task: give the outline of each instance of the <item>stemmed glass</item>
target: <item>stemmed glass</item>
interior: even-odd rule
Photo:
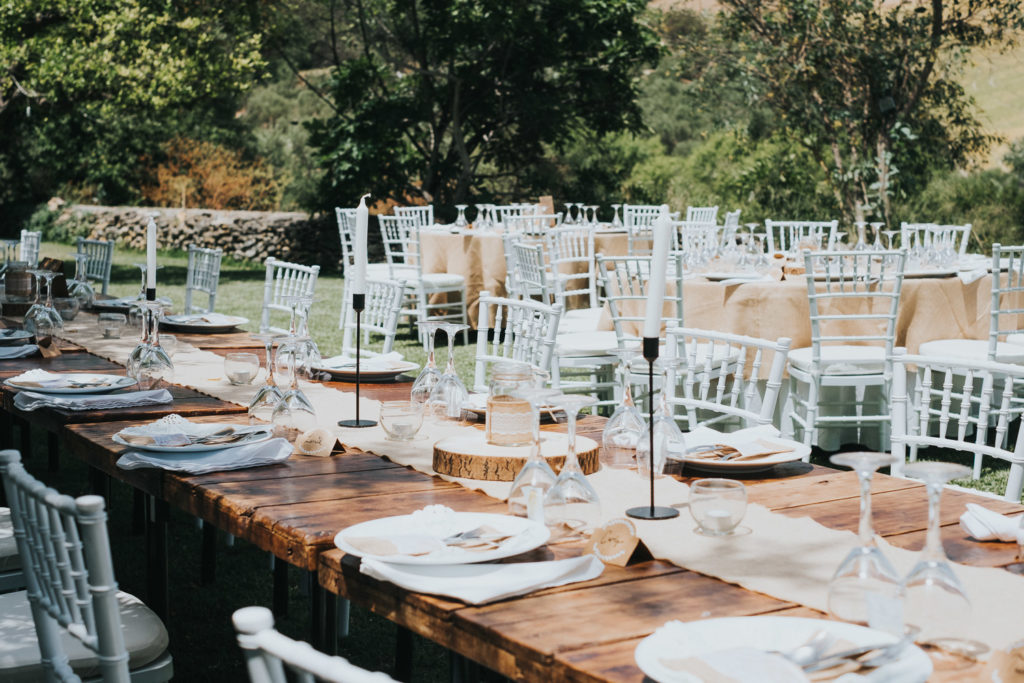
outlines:
[[[488,224],[486,217],[484,204],[475,204],[476,210],[477,211],[473,227],[477,230],[484,230],[490,227]]]
[[[601,510],[599,496],[593,487],[586,479],[580,466],[576,452],[576,425],[577,415],[580,410],[597,402],[595,398],[584,394],[561,394],[551,399],[556,406],[565,412],[567,420],[568,441],[565,461],[554,484],[544,496],[544,508],[545,522],[553,531],[556,538],[571,535],[588,535],[601,522]]]
[[[886,223],[880,222],[872,222],[870,225],[874,234],[874,241],[871,248],[875,250],[882,250],[884,249],[881,238],[882,233],[882,229]]]
[[[867,239],[866,230],[867,232],[867,223],[859,220],[855,225],[857,232],[857,241],[853,248],[854,251],[864,251],[870,249]]]
[[[577,222],[573,219],[572,211],[573,203],[565,203],[566,209],[565,216],[563,221],[563,225],[573,225]]]
[[[432,390],[440,382],[441,374],[435,363],[435,342],[436,332],[440,326],[440,321],[418,321],[419,329],[426,335],[428,356],[426,364],[417,377],[412,386],[410,393],[410,400],[422,406],[428,402]]]
[[[620,350],[616,352],[620,360],[617,370],[622,376],[621,400],[606,423],[602,435],[602,446],[601,461],[603,466],[615,469],[627,469],[633,467],[638,444],[646,432],[645,421],[634,403],[631,393],[629,361],[638,354],[631,350]]]
[[[95,290],[88,280],[86,269],[87,262],[89,257],[85,254],[80,253],[75,255],[76,263],[76,269],[74,277],[68,289],[68,295],[78,299],[80,306],[85,307],[90,306],[93,302],[95,298]]]
[[[932,643],[944,650],[965,654],[977,654],[979,647],[986,647],[967,639],[971,606],[963,585],[954,573],[945,553],[941,539],[940,504],[943,487],[949,480],[970,477],[971,469],[959,464],[934,461],[917,461],[906,465],[904,471],[906,476],[922,480],[927,490],[929,519],[925,546],[921,558],[902,582],[904,601],[904,616],[908,625],[921,628],[917,642]]]
[[[561,392],[555,389],[547,388],[541,383],[537,386],[519,391],[516,396],[530,402],[532,414],[532,444],[529,456],[511,485],[508,501],[509,515],[523,516],[535,521],[544,523],[544,497],[558,478],[542,454],[540,432],[540,410],[550,404],[552,399],[559,396]]]
[[[275,341],[281,341],[287,337],[271,333],[259,333],[250,335],[255,339],[264,342],[265,350],[266,379],[264,385],[260,387],[248,405],[248,415],[250,423],[253,424],[260,420],[267,422],[272,420],[274,409],[283,396],[283,392],[278,388],[274,380],[273,361],[273,346]]]
[[[39,269],[31,272],[37,277],[36,296],[36,301],[25,314],[24,323],[24,329],[38,338],[50,336],[55,332],[63,329],[63,319],[53,305],[52,286],[52,280],[58,274],[49,270]],[[45,302],[39,303],[40,296],[43,283],[44,279],[47,293]]]
[[[585,211],[585,203],[581,202],[578,202],[574,204],[577,208],[577,223],[580,225],[586,225],[587,221]]]
[[[677,367],[686,362],[684,358],[660,358],[657,362],[661,375],[661,389],[658,405],[655,410],[653,424],[655,456],[653,462],[655,475],[661,475],[669,452],[673,451],[682,452],[685,446],[685,438],[674,418],[673,410],[668,401],[669,370]],[[646,424],[643,436],[637,443],[636,462],[638,473],[646,477],[650,475],[651,459],[650,446],[650,437]],[[653,401],[655,397],[651,396],[647,399]]]
[[[431,391],[428,400],[428,407],[432,415],[439,419],[460,420],[462,413],[462,407],[468,397],[468,392],[464,384],[458,376],[454,362],[454,336],[469,328],[467,324],[442,322],[439,327],[446,332],[448,340],[448,360],[445,372]]]
[[[458,227],[466,227],[468,224],[465,214],[468,205],[463,204],[461,205],[456,205],[456,209],[458,210],[458,216],[455,225]]]
[[[305,377],[315,379],[315,372],[314,368],[320,366],[322,357],[318,347],[309,330],[309,316],[311,307],[314,302],[312,298],[307,296],[300,299],[298,303],[297,314],[298,318],[296,327],[297,331],[298,354],[301,359],[301,368]]]
[[[174,372],[174,367],[168,352],[160,345],[159,334],[159,323],[163,310],[163,305],[156,301],[146,301],[144,305],[146,312],[143,322],[144,326],[149,328],[148,339],[148,344],[144,347],[135,369],[135,375],[130,375],[138,380],[141,389],[151,389],[159,385],[160,381],[169,381]]]
[[[618,228],[624,226],[619,216],[619,209],[622,204],[612,204],[614,215],[612,223],[612,227]]]
[[[279,381],[284,384],[292,383],[291,374],[299,369],[303,356],[307,339],[299,334],[300,307],[310,298],[299,295],[282,296],[283,301],[290,309],[289,332],[279,344],[274,365]]]
[[[308,398],[298,387],[298,366],[305,339],[297,335],[297,307],[310,301],[309,297],[299,296],[289,296],[283,298],[292,309],[289,338],[279,345],[276,361],[277,366],[287,359],[290,387],[274,407],[271,420],[273,424],[275,435],[284,437],[292,443],[301,434],[315,427],[316,423],[316,412]]]
[[[897,632],[902,628],[902,623],[885,623],[886,615],[893,613],[885,607],[900,600],[900,578],[895,569],[877,546],[872,524],[871,501],[871,481],[876,469],[895,463],[896,459],[892,454],[871,452],[851,452],[831,456],[832,464],[853,468],[860,482],[860,495],[859,547],[852,549],[837,569],[829,583],[828,602],[829,612],[837,619]]]

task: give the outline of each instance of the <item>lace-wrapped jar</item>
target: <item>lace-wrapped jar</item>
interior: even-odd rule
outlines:
[[[532,386],[533,382],[532,367],[526,363],[512,362],[495,363],[490,383],[486,414],[486,437],[489,444],[501,446],[520,446],[529,445],[532,441],[532,414],[530,402],[518,396],[519,392]]]

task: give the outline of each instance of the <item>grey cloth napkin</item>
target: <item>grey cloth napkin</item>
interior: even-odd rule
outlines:
[[[111,394],[78,394],[71,396],[62,396],[26,391],[22,391],[15,395],[14,402],[17,408],[23,411],[30,411],[45,407],[76,411],[95,410],[166,404],[174,401],[171,393],[166,389],[141,391]]]
[[[248,468],[272,464],[285,460],[293,453],[293,446],[284,438],[276,438],[265,442],[244,446],[201,452],[168,453],[147,451],[128,451],[117,462],[117,466],[122,469],[155,468],[195,475],[213,472]]]
[[[0,346],[0,360],[16,359],[30,356],[38,352],[38,346],[34,344],[26,344],[14,346]]]

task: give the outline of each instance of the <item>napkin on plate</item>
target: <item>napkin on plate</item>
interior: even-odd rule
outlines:
[[[38,351],[38,347],[33,344],[25,344],[17,346],[6,346],[0,347],[0,360],[15,359],[31,356]]]
[[[661,666],[680,674],[679,679],[692,680],[687,676],[692,676],[702,681],[727,683],[793,683],[809,680],[800,668],[780,655],[772,654],[750,647],[732,647],[688,657],[675,657],[667,656],[660,659]]]
[[[377,579],[390,582],[411,591],[455,598],[469,604],[483,604],[548,588],[597,578],[603,571],[604,565],[594,554],[582,557],[544,562],[493,564],[433,565],[398,565],[365,558],[361,559],[360,572]]]
[[[728,433],[723,433],[707,427],[700,427],[684,435],[687,448],[702,446],[716,447],[705,452],[687,453],[688,459],[700,459],[703,455],[713,460],[731,451],[739,452],[728,459],[732,462],[754,460],[782,453],[788,453],[794,451],[794,442],[780,438],[780,431],[771,425],[763,425]]]
[[[96,410],[167,404],[173,401],[171,393],[166,389],[130,392],[114,394],[78,394],[73,397],[42,394],[26,390],[15,395],[14,403],[21,411],[30,411],[45,407],[76,411]]]
[[[962,530],[972,537],[980,541],[997,540],[1024,544],[1024,530],[1021,517],[1007,517],[975,503],[967,503],[967,509],[960,518],[960,526]]]
[[[195,475],[213,472],[248,468],[278,463],[288,458],[293,451],[292,445],[282,437],[256,444],[201,452],[168,453],[130,451],[121,456],[117,462],[117,467],[127,470],[145,468],[155,468]]]
[[[370,371],[385,371],[393,369],[397,363],[403,361],[403,355],[399,352],[392,352],[368,357],[364,356],[361,360],[360,369]],[[344,355],[340,355],[322,360],[322,367],[333,370],[350,369],[355,371],[356,359]]]
[[[171,316],[167,319],[173,323],[179,323],[183,324],[194,323],[203,323],[213,325],[225,325],[237,323],[237,318],[223,314],[212,312],[212,313]]]
[[[10,379],[10,381],[25,384],[35,384],[42,388],[59,388],[74,385],[78,386],[87,382],[95,381],[105,383],[97,386],[108,386],[110,376],[96,375],[85,373],[77,373],[73,383],[65,374],[53,373],[40,369],[32,369]]]

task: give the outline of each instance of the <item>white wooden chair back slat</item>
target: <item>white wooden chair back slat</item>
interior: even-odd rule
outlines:
[[[585,308],[597,308],[598,300],[595,255],[595,228],[591,226],[573,226],[556,227],[547,233],[546,240],[553,278],[554,292],[558,302],[568,309],[570,297],[573,301],[585,301]]]
[[[717,206],[707,206],[699,207],[687,206],[686,222],[703,223],[709,223],[713,224],[717,223],[717,216],[719,207]]]
[[[110,280],[114,248],[114,240],[95,240],[78,237],[76,241],[76,249],[78,253],[86,255],[85,266],[85,273],[88,278],[100,281],[102,294],[107,294]]]
[[[424,206],[402,207],[395,207],[394,212],[396,217],[413,219],[417,228],[428,228],[434,225],[434,210],[432,205]]]
[[[295,296],[313,297],[320,269],[320,266],[308,266],[282,261],[270,256],[265,262],[266,270],[260,330],[283,334],[288,333],[287,329],[271,326],[270,321],[271,312],[282,312],[290,317],[292,308],[286,304],[286,297]]]
[[[561,223],[562,214],[519,214],[511,213],[503,217],[504,232],[516,235],[543,236],[551,229]]]
[[[208,312],[214,312],[223,254],[223,250],[203,248],[193,245],[188,246],[188,264],[186,278],[184,313],[189,314],[195,311]],[[207,307],[199,307],[194,305],[193,300],[194,291],[206,294],[208,298]]]
[[[833,249],[838,231],[838,220],[826,221],[778,221],[769,219],[765,221],[765,228],[767,240],[767,253],[782,252],[795,253],[799,250],[808,247],[816,249]]]
[[[364,336],[360,343],[362,356],[376,355],[368,347],[370,333],[381,336],[383,340],[380,355],[392,352],[405,291],[405,284],[401,281],[388,281],[366,280],[365,306],[360,316],[360,328]],[[342,353],[355,356],[356,315],[351,306],[351,292],[347,287],[345,292],[347,317],[343,324],[343,343]]]
[[[27,263],[30,268],[34,268],[38,265],[41,241],[41,231],[35,231],[21,230],[19,250],[19,260]]]
[[[479,303],[478,331],[474,379],[474,391],[487,391],[487,369],[490,363],[504,360],[524,362],[547,372],[551,372],[551,365],[562,307],[559,303],[552,306],[532,301],[493,297],[487,292],[481,292]]]
[[[545,261],[544,248],[542,244],[514,241],[512,245],[515,260],[518,283],[517,287],[524,296],[519,298],[529,298],[533,295],[539,295],[541,302],[548,305],[552,304],[552,292],[548,280],[549,275]]]
[[[598,269],[605,298],[616,335],[618,348],[623,349],[637,345],[640,340],[640,333],[645,317],[648,284],[652,256],[609,256],[597,255]],[[669,257],[669,277],[676,287],[673,293],[666,293],[665,301],[673,307],[672,313],[663,315],[662,320],[665,325],[683,325],[683,256],[675,251]]]
[[[336,207],[335,212],[338,226],[341,249],[343,271],[347,277],[349,273],[349,267],[354,265],[354,243],[356,215],[357,209]]]
[[[673,221],[673,249],[687,255],[705,252],[715,252],[720,245],[722,240],[721,236],[722,228],[713,223],[694,221]]]
[[[1024,246],[1004,246],[998,243],[993,245],[992,276],[992,297],[988,354],[988,360],[995,360],[999,343],[1011,334],[1018,334],[1024,327]]]

